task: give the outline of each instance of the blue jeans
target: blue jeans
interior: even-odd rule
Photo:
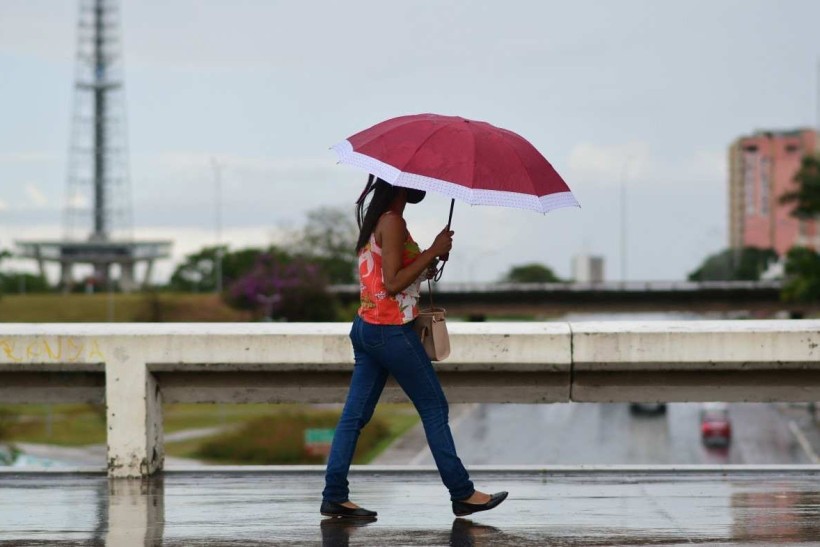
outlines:
[[[326,485],[322,495],[324,500],[340,503],[348,500],[349,491],[347,477],[360,431],[370,419],[389,375],[393,376],[413,403],[421,418],[428,443],[443,482],[448,489],[452,500],[465,499],[473,494],[474,488],[467,472],[457,455],[448,422],[448,403],[431,363],[411,323],[403,325],[381,325],[369,324],[357,316],[353,322],[350,335],[353,344],[355,364],[347,399],[334,435],[326,471]]]

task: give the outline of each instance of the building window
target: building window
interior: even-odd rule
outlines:
[[[770,208],[770,167],[771,163],[769,158],[761,158],[759,167],[760,171],[760,215],[768,215]]]
[[[798,151],[799,150],[799,146],[797,144],[793,143],[787,143],[785,147],[785,151],[788,153],[794,153]]]
[[[755,199],[755,174],[757,159],[755,152],[748,149],[744,154],[743,165],[743,187],[746,216],[756,214]]]

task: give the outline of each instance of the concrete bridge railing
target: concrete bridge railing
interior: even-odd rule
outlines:
[[[107,410],[109,475],[116,477],[147,476],[163,467],[162,403],[343,402],[353,362],[347,324],[305,324],[0,324],[0,403],[106,402]],[[448,360],[436,366],[450,402],[519,403],[643,401],[820,401],[820,321],[591,322],[577,323],[451,323],[452,353]],[[382,400],[405,400],[397,386],[389,383]]]

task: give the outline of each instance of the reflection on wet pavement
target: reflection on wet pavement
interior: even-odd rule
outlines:
[[[496,510],[466,519],[453,518],[447,494],[434,471],[379,471],[357,470],[351,475],[352,499],[379,511],[378,520],[354,521],[322,518],[318,511],[323,480],[322,470],[297,472],[204,470],[195,472],[170,472],[150,480],[110,481],[102,474],[30,473],[0,473],[0,545],[157,545],[180,546],[211,545],[456,545],[460,546],[565,545],[645,545],[771,543],[812,543],[820,540],[820,468],[806,468],[790,471],[578,471],[475,471],[472,475],[478,487],[489,491],[510,490],[510,498]]]

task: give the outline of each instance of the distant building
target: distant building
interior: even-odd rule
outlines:
[[[800,166],[802,157],[815,151],[818,143],[817,134],[814,130],[805,128],[788,131],[759,131],[750,136],[741,137],[731,145],[729,155],[730,168],[729,181],[729,243],[732,248],[750,246],[773,249],[780,255],[785,254],[792,246],[797,245],[820,248],[820,236],[816,220],[798,220],[790,215],[792,205],[780,205],[779,200],[781,195],[796,188],[794,177]]]
[[[580,283],[602,283],[604,280],[604,260],[602,256],[580,255],[573,256],[572,267],[572,277],[575,282]]]

